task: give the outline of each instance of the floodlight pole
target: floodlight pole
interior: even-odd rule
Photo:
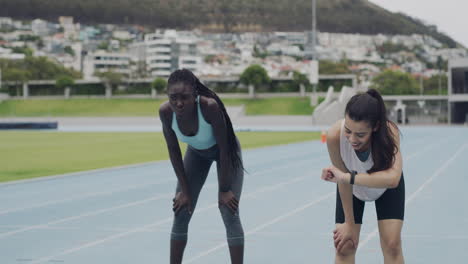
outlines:
[[[312,0],[312,30],[311,43],[312,47],[311,49],[312,55],[312,61],[316,60],[317,59],[316,52],[316,0]],[[317,98],[317,84],[315,83],[312,84],[313,88],[313,94],[314,98]],[[313,71],[311,76],[315,73]]]

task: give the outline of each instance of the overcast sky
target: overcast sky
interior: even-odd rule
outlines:
[[[468,0],[368,0],[392,12],[401,12],[411,16],[438,26],[438,30],[445,33],[456,41],[468,48]]]

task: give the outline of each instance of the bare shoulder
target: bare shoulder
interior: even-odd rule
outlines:
[[[205,109],[209,111],[214,111],[219,110],[219,106],[217,102],[214,98],[212,98],[204,96],[200,96],[200,102],[203,110],[204,109]]]
[[[220,106],[214,98],[212,98],[204,96],[200,96],[200,101],[201,111],[203,115],[208,123],[212,123],[213,120],[220,117],[219,113],[221,112],[221,108]]]
[[[328,129],[327,134],[327,141],[330,143],[339,143],[340,138],[341,128],[342,119],[341,119],[336,122]]]
[[[400,131],[398,127],[395,123],[389,121],[387,124],[391,133],[395,139],[397,143],[399,143],[400,137]]]
[[[393,134],[398,135],[400,132],[398,127],[397,124],[396,124],[393,122],[388,121],[387,124]]]
[[[172,114],[172,109],[171,109],[168,101],[167,101],[160,105],[159,111],[159,115],[161,120],[166,121],[170,119]]]

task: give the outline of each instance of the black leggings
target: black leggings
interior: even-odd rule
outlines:
[[[402,175],[399,184],[396,188],[391,189],[387,189],[375,202],[376,211],[378,220],[393,219],[397,219],[404,220],[405,200],[405,187],[403,173]],[[355,221],[356,224],[362,224],[363,212],[364,212],[365,202],[360,200],[353,195],[353,209]],[[339,192],[337,187],[335,222],[340,224],[345,222],[345,218],[341,200]]]
[[[191,194],[193,211],[195,209],[200,192],[204,184],[213,161],[216,161],[218,174],[220,173],[219,158],[219,150],[217,145],[205,150],[198,150],[188,146],[184,159],[184,168],[188,183],[189,190]],[[226,228],[228,246],[244,245],[244,234],[238,211],[235,215],[226,205],[220,205],[219,209]],[[171,240],[187,240],[188,226],[192,215],[188,213],[185,206],[178,214],[174,214],[174,218],[171,235]],[[233,177],[231,185],[231,190],[239,201],[240,199],[243,182],[243,170],[239,169],[233,173]],[[177,183],[176,193],[180,191],[181,187]]]

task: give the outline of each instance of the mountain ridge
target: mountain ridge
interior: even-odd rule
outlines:
[[[116,0],[109,1],[102,0],[0,0],[0,16],[6,16],[18,19],[30,19],[41,18],[56,22],[58,16],[73,16],[77,22],[86,23],[135,24],[161,28],[192,29],[198,28],[208,31],[226,32],[245,31],[305,31],[311,29],[311,16],[312,4],[310,0],[238,0],[234,1],[224,0]],[[453,48],[462,46],[445,34],[417,19],[401,13],[394,13],[366,0],[317,0],[317,29],[322,32],[372,34],[400,34],[404,35],[417,34],[429,35],[449,47]]]

